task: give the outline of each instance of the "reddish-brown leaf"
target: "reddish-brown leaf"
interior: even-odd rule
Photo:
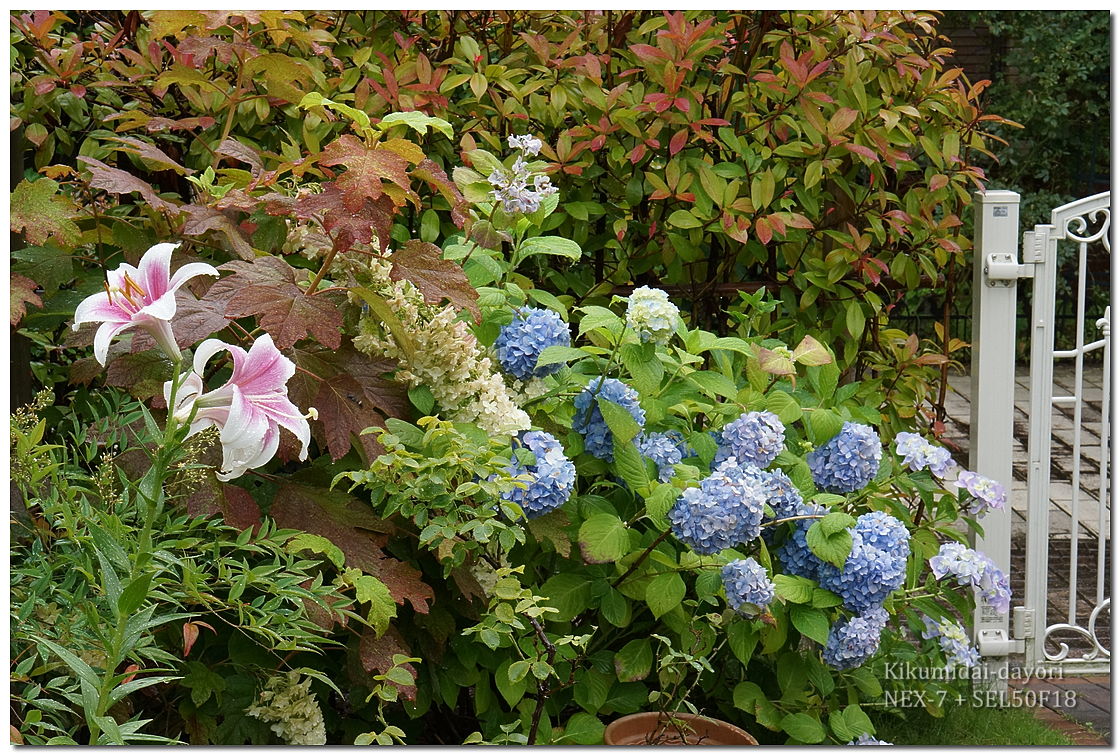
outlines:
[[[336,348],[340,345],[340,329],[342,322],[338,297],[331,293],[309,296],[296,283],[296,271],[284,260],[274,257],[263,257],[250,262],[236,261],[224,264],[220,269],[235,272],[232,276],[224,277],[212,286],[208,296],[228,299],[224,314],[228,318],[256,316],[260,326],[272,336],[278,348],[286,350],[308,334],[327,347]]]
[[[188,496],[185,504],[188,513],[193,516],[213,517],[220,514],[226,524],[239,530],[253,528],[254,533],[261,523],[261,510],[252,497],[246,490],[239,487],[219,482],[213,474],[208,474],[197,488]],[[216,466],[220,464],[221,450],[219,446],[213,445],[206,450],[205,458],[199,459],[200,463]]]
[[[194,204],[189,204],[180,208],[187,216],[180,230],[181,235],[196,237],[202,237],[212,230],[220,233],[227,240],[229,249],[244,260],[253,260],[256,255],[235,221],[220,211],[209,206]]]
[[[453,181],[449,179],[445,171],[430,159],[425,158],[410,172],[413,177],[422,179],[439,192],[446,200],[450,206],[451,217],[456,226],[462,228],[467,218],[468,204]]]
[[[348,567],[358,568],[382,581],[398,605],[408,601],[418,613],[428,613],[428,602],[434,599],[433,589],[422,581],[420,572],[408,564],[386,555],[382,549],[388,540],[387,534],[396,532],[393,524],[374,515],[369,506],[344,493],[285,482],[279,488],[269,512],[280,527],[297,529],[326,538],[342,550]]]
[[[42,308],[42,301],[36,292],[38,284],[34,281],[24,276],[14,273],[10,273],[10,323],[12,327],[16,327],[26,313],[27,304]]]
[[[365,627],[359,642],[359,655],[363,668],[369,673],[384,673],[393,667],[393,655],[411,656],[411,650],[398,630],[391,626],[382,637],[378,638],[373,627]],[[415,699],[417,690],[415,685],[402,685],[390,681],[399,691],[401,697],[410,701]],[[417,672],[410,662],[402,666],[415,680]]]
[[[351,211],[359,211],[367,200],[377,200],[384,194],[388,194],[398,206],[403,205],[406,199],[416,200],[416,194],[412,191],[408,171],[409,161],[394,151],[378,147],[368,147],[358,138],[350,134],[345,134],[324,148],[319,163],[324,166],[344,165],[347,171],[334,181],[342,193],[344,206]],[[385,186],[385,182],[395,186],[396,190]]]
[[[226,302],[209,296],[202,300],[198,300],[188,291],[181,289],[176,296],[177,307],[175,316],[170,322],[177,345],[181,348],[188,348],[228,326],[229,320],[224,315]],[[130,349],[133,353],[158,348],[154,340],[144,329],[135,329]]]
[[[293,357],[300,370],[289,383],[289,395],[300,408],[315,407],[319,416],[312,424],[313,433],[336,460],[348,453],[353,440],[357,440],[368,459],[383,451],[373,435],[360,435],[368,427],[383,427],[386,417],[407,418],[410,414],[410,405],[403,385],[385,377],[386,373],[396,368],[396,364],[388,360],[376,360],[359,353],[348,344],[338,349],[298,348],[293,350]]]
[[[251,175],[255,178],[263,171],[263,165],[259,153],[255,149],[233,139],[227,139],[221,143],[216,151],[219,155],[231,157],[250,166]]]
[[[325,184],[323,192],[301,197],[294,204],[294,209],[287,206],[283,199],[277,198],[268,204],[268,212],[279,215],[293,213],[300,219],[318,218],[331,236],[336,250],[344,251],[359,243],[370,243],[376,236],[380,250],[384,252],[388,246],[393,218],[398,209],[389,196],[383,195],[377,200],[367,200],[356,210],[347,209],[342,192],[335,183]]]
[[[90,186],[118,195],[134,193],[139,193],[146,202],[158,210],[169,213],[176,213],[179,207],[159,197],[154,188],[148,183],[126,171],[111,167],[93,158],[81,156],[77,159],[86,166],[91,173]]]
[[[184,623],[182,628],[183,640],[183,657],[186,658],[189,654],[200,634],[200,627],[204,627],[216,634],[216,632],[210,624],[200,621],[189,621]]]
[[[453,261],[443,259],[440,247],[430,243],[413,240],[406,243],[391,255],[392,266],[390,277],[394,280],[409,280],[418,288],[428,302],[438,304],[445,298],[458,308],[470,310],[476,322],[480,321],[480,313],[477,303],[477,291],[470,283],[461,267]]]
[[[123,145],[116,150],[136,155],[156,171],[172,170],[180,175],[188,175],[196,172],[181,165],[162,150],[153,144],[129,137],[118,137],[110,139]]]
[[[105,379],[106,385],[126,388],[132,395],[142,400],[158,395],[162,397],[164,383],[172,377],[172,367],[166,356],[161,352],[152,350],[139,353],[122,355],[109,362]]]

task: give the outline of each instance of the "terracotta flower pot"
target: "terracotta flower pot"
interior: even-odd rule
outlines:
[[[747,732],[726,722],[687,713],[676,713],[671,716],[654,712],[646,712],[624,716],[608,725],[604,733],[604,744],[609,745],[758,745],[757,741]]]

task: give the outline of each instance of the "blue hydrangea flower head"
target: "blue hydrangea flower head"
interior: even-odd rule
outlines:
[[[535,455],[535,463],[525,466],[515,455],[506,471],[510,476],[527,478],[525,488],[518,487],[502,494],[502,498],[519,505],[530,520],[562,506],[570,497],[575,488],[576,472],[574,463],[567,458],[559,441],[548,433],[541,431],[528,431],[521,434],[520,443]]]
[[[746,474],[741,466],[730,460],[701,481],[700,487],[686,489],[671,508],[668,515],[673,535],[700,554],[708,555],[752,541],[759,536],[766,496],[765,487],[757,479]]]
[[[728,604],[735,610],[747,616],[755,616],[773,600],[775,593],[775,587],[764,568],[750,557],[733,561],[724,566],[721,573]]]
[[[939,580],[947,576],[955,577],[958,585],[964,586],[969,585],[978,588],[980,600],[1002,613],[1006,614],[1010,608],[1011,592],[1008,578],[989,557],[957,542],[948,542],[941,545],[938,553],[929,559],[930,567],[935,577]]]
[[[921,636],[925,639],[937,638],[940,646],[946,657],[946,668],[952,668],[959,665],[968,668],[976,667],[981,660],[977,649],[972,646],[966,631],[962,625],[948,618],[944,618],[939,622],[933,620],[927,616],[922,616],[922,621],[926,627]]]
[[[862,489],[873,479],[878,471],[882,453],[880,440],[875,430],[869,426],[852,422],[845,422],[841,432],[806,457],[814,481],[819,488],[834,493],[849,493]]]
[[[572,427],[583,435],[585,449],[595,457],[608,461],[613,461],[613,435],[607,425],[596,400],[598,398],[613,402],[625,408],[640,426],[645,426],[645,413],[639,404],[639,395],[634,389],[617,379],[600,377],[593,380],[574,400],[575,412]]]
[[[855,739],[847,743],[848,745],[863,746],[893,746],[893,743],[878,739],[867,733],[862,733]]]
[[[861,536],[864,543],[884,551],[895,557],[905,561],[909,556],[910,552],[909,544],[910,534],[905,525],[898,519],[881,511],[872,511],[858,517],[855,527],[855,532]]]
[[[680,317],[678,308],[670,302],[668,296],[664,291],[645,286],[634,289],[628,300],[626,320],[627,326],[634,330],[643,342],[652,342],[664,345],[668,343],[674,332]]]
[[[886,598],[903,584],[905,577],[905,558],[892,555],[866,543],[858,532],[852,528],[852,549],[842,569],[830,563],[823,563],[819,570],[819,582],[821,586],[842,597],[845,608],[857,613],[864,613],[880,607]]]
[[[768,473],[768,502],[775,514],[775,518],[780,519],[791,517],[796,515],[799,506],[804,502],[799,490],[792,481],[782,470],[776,469]]]
[[[666,433],[641,433],[635,438],[634,442],[641,455],[654,461],[658,468],[658,479],[662,482],[669,482],[674,476],[674,465],[680,463],[683,457],[681,446],[683,440],[678,433]]]
[[[824,661],[832,667],[841,670],[854,668],[860,666],[877,652],[880,642],[880,636],[888,621],[887,612],[880,607],[869,611],[865,614],[839,620],[832,625],[823,654]]]
[[[748,463],[763,469],[770,465],[783,449],[785,440],[785,427],[776,414],[768,411],[755,411],[742,414],[739,418],[727,424],[717,438],[719,448],[713,463],[717,464],[732,456],[736,457],[742,463]]]
[[[901,432],[895,438],[896,450],[908,468],[915,472],[927,468],[936,476],[943,478],[955,467],[956,463],[947,449],[934,445],[918,434],[905,432]]]
[[[558,371],[563,366],[558,363],[537,368],[537,361],[543,351],[550,346],[571,346],[569,327],[556,312],[546,309],[523,307],[516,311],[513,322],[502,327],[494,345],[500,365],[507,373],[520,380],[544,377]]]
[[[778,554],[784,567],[784,573],[795,576],[801,576],[817,581],[823,563],[809,548],[806,540],[808,531],[816,519],[803,519],[793,522],[793,528],[788,538],[778,550]],[[797,506],[794,516],[821,516],[831,513],[827,507],[816,503],[807,502]]]
[[[1003,485],[991,479],[971,471],[962,471],[958,477],[957,485],[966,489],[971,497],[968,512],[975,516],[981,516],[991,509],[1004,509],[1007,502],[1007,492]]]

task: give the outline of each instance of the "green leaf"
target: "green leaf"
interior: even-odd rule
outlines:
[[[614,655],[614,667],[619,681],[624,682],[638,681],[644,679],[650,672],[653,662],[653,651],[649,638],[633,639]]]
[[[873,700],[879,698],[883,693],[882,686],[871,670],[866,667],[860,667],[850,672],[850,676],[861,693],[866,697]]]
[[[77,674],[81,681],[90,685],[95,689],[99,688],[100,680],[96,672],[85,662],[70,651],[47,639],[31,635],[32,640],[47,647],[52,651]]]
[[[582,255],[582,249],[576,242],[562,237],[552,236],[542,236],[527,238],[518,246],[514,266],[529,256],[541,254],[559,256],[575,261],[579,260]]]
[[[846,743],[858,737],[858,733],[852,732],[844,719],[843,714],[841,710],[832,710],[829,714],[829,726],[832,731],[834,736],[838,741]]]
[[[526,660],[518,660],[509,665],[507,672],[508,680],[512,683],[516,683],[522,681],[528,674],[530,670],[530,663]]]
[[[522,677],[518,682],[510,681],[510,669],[511,663],[508,659],[494,671],[494,683],[503,698],[512,710],[524,696],[528,683],[526,677]]]
[[[831,355],[824,346],[811,336],[806,335],[794,350],[792,356],[795,362],[809,366],[819,366],[831,363],[833,359]]]
[[[794,422],[802,417],[802,408],[790,394],[780,390],[774,390],[766,396],[765,409],[776,414],[783,423],[788,424]]]
[[[575,677],[574,694],[575,701],[588,712],[595,713],[602,709],[614,682],[614,675],[606,673],[593,669],[578,670]]]
[[[656,523],[663,522],[668,513],[682,492],[670,483],[663,483],[658,485],[652,494],[645,499],[645,506],[646,514]]]
[[[728,644],[734,654],[744,666],[748,664],[758,643],[759,637],[757,629],[752,623],[745,621],[737,621],[728,626],[727,631]]]
[[[863,331],[866,318],[861,306],[857,300],[850,300],[846,307],[846,327],[852,338],[859,338]]]
[[[296,554],[305,550],[326,556],[331,563],[337,568],[342,568],[345,563],[345,557],[341,549],[325,537],[308,533],[300,533],[285,543],[285,550],[289,553]]]
[[[874,735],[876,731],[874,726],[868,715],[862,709],[858,704],[853,703],[844,708],[842,714],[844,722],[852,734],[853,739],[864,733]]]
[[[622,346],[620,353],[623,363],[633,379],[634,386],[641,395],[651,395],[657,392],[665,370],[656,355],[656,349],[652,343],[627,343]]]
[[[120,615],[126,616],[137,610],[148,596],[153,574],[152,572],[146,572],[130,582],[121,593],[117,603]]]
[[[828,590],[819,587],[813,589],[811,604],[814,608],[825,608],[837,606],[842,603],[842,598]]]
[[[598,328],[605,328],[609,330],[621,328],[622,321],[615,313],[608,309],[598,306],[586,306],[578,309],[583,313],[579,325],[579,336],[591,330]]]
[[[377,126],[384,131],[395,125],[402,124],[407,126],[422,135],[426,135],[429,127],[450,139],[454,139],[454,133],[452,125],[444,119],[427,115],[419,111],[409,111],[405,112],[394,112],[383,116]]]
[[[816,521],[810,527],[806,536],[806,542],[812,552],[819,558],[842,569],[852,549],[852,535],[845,529],[827,536],[821,526],[821,521]]]
[[[763,702],[768,702],[766,695],[758,684],[744,681],[737,684],[733,691],[732,700],[735,707],[739,709],[754,715],[759,704]]]
[[[794,603],[806,603],[811,600],[815,583],[811,580],[803,577],[780,574],[776,574],[773,579],[776,594],[787,601]]]
[[[616,448],[621,444],[626,444],[639,434],[641,426],[634,418],[627,409],[616,403],[602,397],[597,396],[596,401],[606,423],[612,432],[614,444]]]
[[[591,595],[591,584],[584,574],[568,573],[560,573],[549,578],[539,589],[539,594],[549,599],[548,606],[556,608],[559,612],[546,614],[545,618],[550,621],[564,622],[569,621],[588,607]]]
[[[688,375],[687,379],[709,395],[721,397],[733,401],[737,398],[739,390],[733,381],[719,373],[708,371],[696,371]]]
[[[600,612],[604,619],[614,626],[621,628],[625,627],[630,623],[632,615],[630,604],[626,597],[613,588],[608,587],[606,592],[600,600]]]
[[[843,426],[843,421],[833,410],[819,408],[806,408],[803,413],[809,430],[810,440],[818,445],[825,443],[840,432]]]
[[[699,228],[703,223],[690,212],[684,209],[679,209],[671,213],[668,219],[668,223],[678,228],[686,229]]]
[[[622,479],[635,491],[643,491],[650,485],[652,480],[645,460],[632,442],[625,442],[620,444],[616,436],[613,447],[614,459],[613,465],[615,470]]]
[[[618,560],[629,551],[630,533],[625,523],[615,515],[602,513],[594,515],[584,521],[580,528],[578,537],[582,555],[585,561],[593,563],[612,563]]]
[[[830,626],[827,618],[822,610],[801,605],[795,604],[790,607],[790,617],[795,628],[803,635],[817,642],[823,646],[827,641]]]
[[[565,725],[563,734],[553,740],[553,744],[565,741],[581,745],[602,745],[605,726],[596,716],[581,712],[572,715]]]
[[[791,737],[801,742],[814,744],[822,741],[826,735],[824,728],[818,719],[808,714],[799,712],[789,714],[782,719],[781,728]]]
[[[560,345],[553,345],[544,349],[539,356],[536,367],[540,367],[577,360],[587,357],[589,354],[581,349]]]
[[[686,586],[680,575],[674,572],[657,575],[648,583],[645,593],[645,599],[655,618],[659,618],[681,604],[686,592]]]
[[[827,537],[844,531],[856,524],[856,520],[851,516],[843,512],[833,512],[826,515],[816,523]]]

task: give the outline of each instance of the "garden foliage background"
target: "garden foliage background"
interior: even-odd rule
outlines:
[[[822,663],[819,647],[863,612],[807,574],[780,574],[768,551],[811,531],[811,553],[844,566],[857,518],[876,510],[897,517],[911,545],[882,653],[910,660],[942,652],[921,621],[967,617],[971,595],[936,586],[926,562],[976,521],[977,509],[929,468],[876,455],[870,488],[829,493],[805,457],[853,423],[874,426],[888,444],[901,430],[940,434],[944,376],[964,344],[938,324],[928,340],[891,326],[906,301],[939,289],[950,302],[969,247],[961,220],[1006,119],[980,108],[985,86],[944,63],[949,51],[932,14],[869,12],[220,12],[38,13],[12,17],[14,164],[11,320],[33,375],[17,403],[36,402],[13,421],[13,480],[20,496],[13,581],[14,704],[26,741],[137,741],[161,737],[226,744],[323,734],[333,742],[596,742],[610,717],[646,708],[698,708],[744,724],[763,741],[846,742],[875,729],[860,705],[883,691],[870,666]],[[206,262],[224,275],[193,280],[179,292],[173,327],[178,350],[215,336],[245,348],[267,337],[295,365],[286,396],[310,416],[311,458],[303,464],[295,437],[282,434],[276,460],[230,482],[217,479],[218,443],[167,418],[165,385],[180,369],[141,331],[113,343],[105,367],[90,352],[95,328],[70,329],[77,304],[105,288],[105,273],[162,241],[180,242],[173,267]],[[834,510],[819,522],[792,522],[744,551],[773,572],[778,598],[759,619],[723,607],[718,574],[729,558],[666,539],[680,492],[707,475],[725,424],[746,411],[769,412],[785,429],[779,466],[805,498]],[[510,470],[540,468],[545,451],[526,454],[486,422],[505,411],[560,437],[579,479],[564,509],[521,520]],[[559,341],[528,380],[494,378],[479,360],[524,305],[551,310],[572,326],[577,348]],[[521,149],[521,171],[556,189],[520,211],[493,200],[494,176],[518,171],[511,136],[540,138],[539,152]],[[618,303],[644,284],[666,291],[684,317],[644,339]],[[582,421],[571,400],[602,374],[636,387],[640,411],[620,412],[629,400],[594,395]],[[643,430],[673,432],[684,448],[666,473],[629,442]],[[519,406],[479,405],[447,386],[448,360],[456,358],[475,394],[511,396]],[[596,453],[588,434],[593,411],[616,452]],[[200,380],[227,374],[203,363]]]

